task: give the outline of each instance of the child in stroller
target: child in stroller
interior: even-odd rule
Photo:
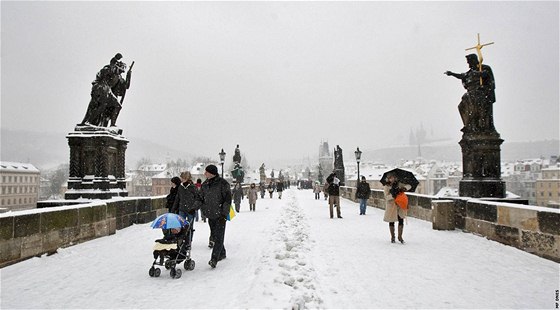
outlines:
[[[154,259],[152,266],[149,270],[150,277],[159,277],[161,273],[161,270],[154,266],[163,266],[170,271],[170,276],[176,279],[180,278],[182,274],[182,270],[175,267],[184,261],[184,269],[189,271],[195,269],[195,261],[191,259],[191,235],[192,231],[190,227],[190,223],[186,223],[188,224],[180,228],[166,229],[163,230],[164,238],[155,240],[153,255]]]

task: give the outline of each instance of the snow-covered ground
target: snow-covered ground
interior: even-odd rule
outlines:
[[[192,256],[197,264],[193,271],[184,271],[180,279],[172,279],[164,268],[160,278],[148,277],[154,240],[161,236],[161,231],[150,229],[149,224],[136,225],[119,231],[114,235],[59,250],[58,254],[31,259],[0,270],[1,290],[1,309],[41,309],[144,308],[157,309],[182,308],[366,308],[555,308],[555,292],[559,287],[559,264],[471,234],[454,231],[433,231],[429,222],[409,218],[404,233],[405,244],[390,244],[387,223],[382,221],[383,211],[369,207],[366,216],[360,216],[357,203],[341,199],[343,219],[329,219],[326,200],[315,200],[312,191],[292,189],[284,192],[284,199],[258,199],[256,212],[249,212],[247,201],[243,201],[241,213],[227,224],[226,236],[227,259],[219,263],[215,270],[207,265],[211,251],[207,246],[209,231],[206,223],[196,222]]]

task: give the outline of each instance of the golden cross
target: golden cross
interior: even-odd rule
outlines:
[[[479,72],[482,72],[482,65],[483,59],[481,51],[481,49],[485,46],[490,45],[495,43],[493,42],[492,42],[480,45],[480,35],[478,32],[477,36],[478,38],[478,42],[476,46],[469,48],[465,49],[465,51],[476,49],[478,55],[479,61],[478,68],[479,66]],[[482,77],[480,77],[480,85],[482,85]]]

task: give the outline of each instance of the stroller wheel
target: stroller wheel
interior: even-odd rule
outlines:
[[[172,265],[172,262],[169,260],[165,262],[164,265],[167,270],[171,269]]]
[[[154,276],[157,277],[159,277],[161,273],[161,270],[159,268],[155,268],[155,272]]]
[[[173,278],[177,279],[181,277],[182,273],[183,272],[179,269],[172,268],[170,271],[170,276]]]
[[[176,269],[176,273],[174,278],[177,279],[181,277],[182,275],[182,271],[180,269]]]
[[[155,268],[152,266],[149,270],[149,275],[150,277],[154,277],[155,275]]]
[[[195,266],[195,261],[191,259],[185,261],[184,266],[185,270],[194,270]]]

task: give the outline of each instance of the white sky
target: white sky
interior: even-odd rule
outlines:
[[[460,141],[462,125],[457,107],[464,90],[459,80],[444,75],[443,71],[466,72],[465,48],[476,45],[476,35],[480,32],[482,42],[496,42],[483,49],[484,62],[492,67],[496,81],[495,125],[505,142],[559,138],[559,5],[557,1],[539,2],[99,2],[11,2],[1,1],[1,124],[3,128],[68,133],[84,117],[94,76],[119,51],[127,64],[136,60],[131,85],[117,123],[134,144],[134,137],[157,141],[185,152],[215,157],[222,147],[231,156],[237,143],[252,164],[289,157],[317,156],[320,140],[328,140],[333,149],[338,143],[347,153],[359,148],[366,150],[408,142],[409,131],[422,124],[434,138],[447,138],[454,143]]]

